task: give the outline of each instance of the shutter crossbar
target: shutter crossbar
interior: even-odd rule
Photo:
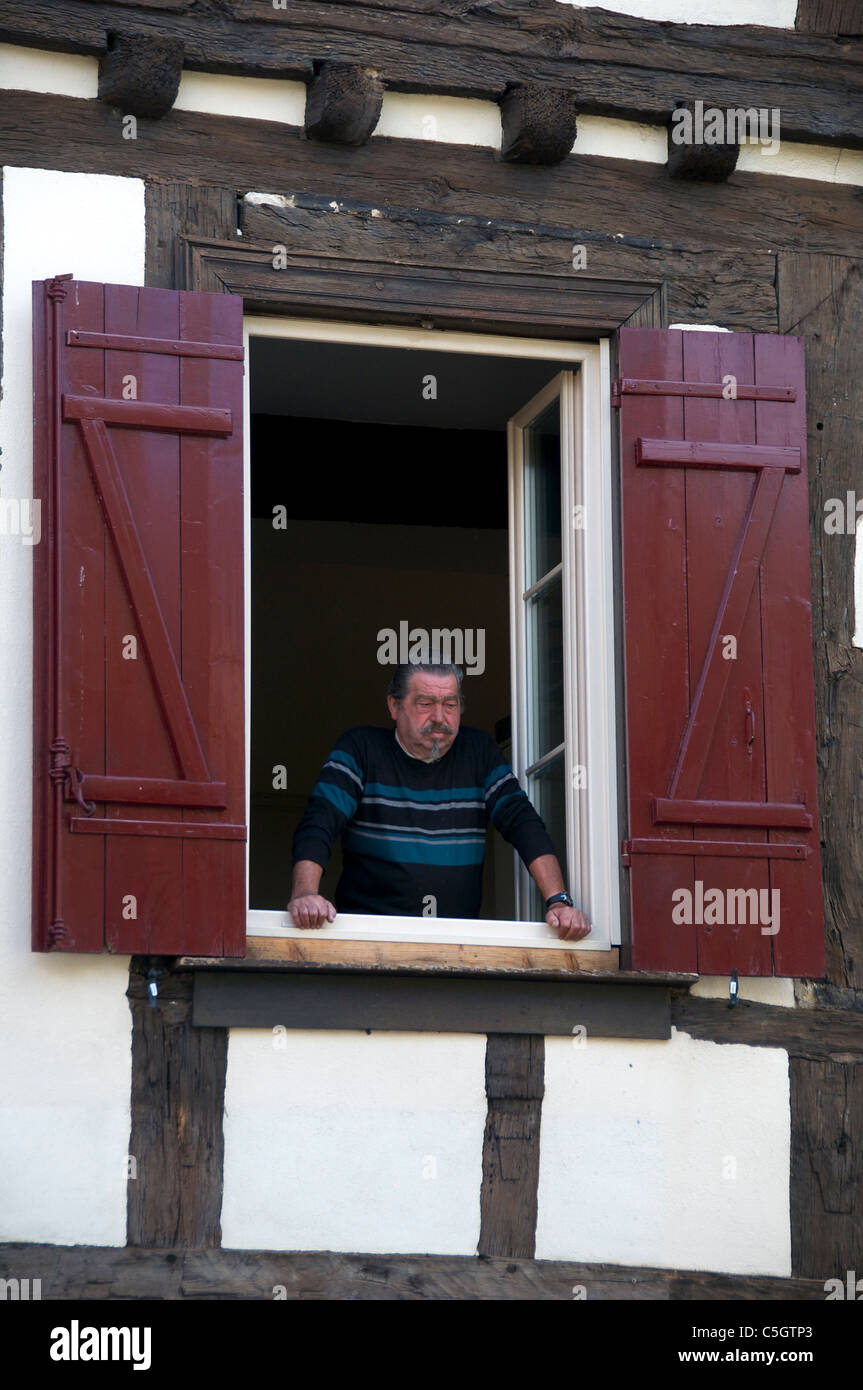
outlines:
[[[107,333],[86,332],[68,329],[65,342],[68,346],[109,350],[142,352],[196,358],[209,358],[242,361],[244,350],[242,345],[227,345],[171,339],[162,339]]]
[[[623,378],[614,382],[612,388],[612,404],[620,405],[620,395],[673,396],[717,399],[760,400],[794,403],[797,399],[796,387],[736,383],[733,388],[733,395],[726,395],[728,389],[724,382],[694,382]]]
[[[242,840],[246,839],[246,825],[224,823],[183,822],[85,818],[81,817],[69,817],[68,827],[73,833],[110,834],[156,837]]]
[[[809,846],[790,844],[768,844],[763,842],[694,840],[668,840],[657,838],[637,838],[623,842],[622,849],[624,864],[628,861],[629,854],[646,853],[695,857],[759,858],[804,860],[810,855]]]
[[[702,825],[762,826],[768,828],[792,828],[812,830],[813,817],[802,804],[790,803],[714,801],[655,797],[650,802],[653,824],[680,823]]]
[[[231,435],[233,427],[230,410],[206,407],[174,405],[111,398],[85,397],[63,394],[63,416],[65,420],[101,422],[129,428],[146,428],[191,434]]]
[[[82,774],[81,793],[91,801],[121,804],[138,804],[222,808],[227,807],[227,785],[221,782],[201,782],[177,779],[141,778]]]
[[[697,466],[721,469],[731,468],[749,470],[777,469],[793,473],[801,470],[801,450],[797,447],[740,444],[735,442],[715,443],[696,441],[651,439],[639,437],[635,442],[636,465],[666,465],[682,467]]]

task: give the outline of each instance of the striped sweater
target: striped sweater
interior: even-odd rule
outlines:
[[[448,752],[433,764],[414,759],[399,746],[393,729],[359,726],[341,735],[324,765],[293,839],[293,861],[310,860],[326,868],[336,836],[342,836],[343,871],[334,895],[337,911],[394,915],[421,916],[430,894],[435,898],[434,916],[475,918],[479,916],[487,825],[491,822],[529,865],[539,855],[555,853],[551,838],[493,739],[478,729],[462,726]]]

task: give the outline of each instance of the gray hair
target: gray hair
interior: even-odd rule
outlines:
[[[411,679],[415,671],[433,675],[456,676],[460,706],[464,709],[463,672],[460,666],[435,662],[430,663],[415,663],[401,664],[396,666],[387,691],[387,696],[401,702],[409,692]]]

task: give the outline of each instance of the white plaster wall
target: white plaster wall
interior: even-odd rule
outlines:
[[[798,0],[712,0],[708,8],[703,0],[559,0],[560,3],[572,4],[579,8],[602,8],[617,13],[650,20],[708,25],[756,25],[793,29]]]
[[[536,1258],[790,1276],[790,1095],[788,1056],[785,1050],[701,1041],[673,1029],[670,1042],[548,1038],[541,1129]]]
[[[224,1192],[222,1214],[223,1245],[227,1248],[475,1255],[479,1234],[483,1136],[486,1113],[484,1036],[469,1034],[231,1029],[229,1039],[226,1097]]]
[[[0,1075],[0,1240],[121,1245],[125,1243],[126,1167],[130,1122],[131,1017],[126,997],[129,957],[35,954],[30,951],[32,720],[32,546],[9,534],[0,537],[0,792]],[[0,412],[0,494],[4,499],[32,497],[32,404],[31,281],[71,271],[79,278],[143,284],[144,258],[144,188],[140,180],[16,168],[3,168],[3,367]]]

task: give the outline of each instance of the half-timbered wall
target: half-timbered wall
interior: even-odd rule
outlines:
[[[612,237],[625,228],[627,272],[668,284],[670,323],[807,334],[815,470],[812,535],[819,534],[823,500],[845,482],[841,457],[860,448],[844,423],[824,417],[831,400],[852,395],[860,298],[852,232],[862,153],[794,144],[772,160],[750,150],[734,188],[670,191],[653,177],[666,157],[662,129],[598,116],[580,120],[577,153],[597,160],[541,174],[529,199],[529,174],[514,177],[520,203],[483,159],[500,135],[495,103],[406,93],[387,95],[378,134],[392,141],[349,153],[295,142],[288,127],[302,124],[303,84],[186,73],[172,138],[155,127],[145,147],[108,138],[105,112],[93,106],[96,60],[70,54],[20,53],[6,46],[0,67],[19,129],[0,128],[3,169],[3,495],[30,496],[30,281],[67,270],[82,278],[143,284],[145,180],[150,218],[147,283],[177,285],[179,233],[229,240],[241,218],[258,239],[285,229],[350,254],[352,237],[390,235],[391,224],[356,217],[350,231],[327,199],[390,201],[436,214],[436,234],[458,247],[457,215],[502,220],[507,256],[553,255],[578,226],[592,236],[598,274],[622,273]],[[816,1184],[853,1128],[845,1099],[859,1055],[859,890],[859,854],[838,843],[856,809],[855,769],[840,761],[836,741],[854,719],[855,666],[849,655],[849,586],[841,587],[842,565],[815,558],[816,686],[827,836],[828,981],[817,996],[782,981],[743,981],[737,1016],[720,1004],[728,981],[705,979],[675,1002],[671,1040],[546,1038],[544,1075],[525,1103],[541,1102],[536,1257],[821,1279],[843,1273],[853,1181]],[[227,1031],[223,1201],[202,1226],[170,1227],[173,1198],[132,1195],[128,1211],[131,1243],[215,1245],[227,1248],[473,1254],[482,1229],[483,1129],[493,1105],[483,1034],[290,1030],[283,1046],[269,1029],[233,1027]],[[2,1042],[5,1057],[2,1165],[7,1172],[0,1239],[121,1246],[125,1241],[131,1078],[129,959],[29,955],[30,604],[28,548],[4,537],[0,551],[0,631],[4,718],[21,736],[5,743],[0,785]],[[191,1029],[182,980],[150,1016],[137,975],[131,991],[158,1088],[172,1027]],[[650,18],[698,19],[697,5],[632,2],[631,11]],[[794,4],[768,6],[775,19],[762,18],[753,0],[745,20],[794,26]],[[540,209],[549,236],[537,249],[524,233]],[[828,1219],[830,1266],[810,1207]],[[829,1091],[823,1131],[813,1123],[819,1088]],[[272,194],[276,207],[248,200],[238,215],[236,194]],[[697,1234],[679,1219],[682,1203],[701,1214]],[[833,1002],[834,1013],[811,1028],[812,1005]],[[423,116],[435,117],[434,136],[417,146]],[[729,0],[711,21],[740,22]],[[272,143],[282,124],[287,141],[274,165]],[[840,299],[847,307],[843,329],[830,308]],[[487,254],[474,234],[467,260]],[[659,1170],[663,1185],[645,1183],[645,1173]],[[632,235],[634,207],[644,237]]]

